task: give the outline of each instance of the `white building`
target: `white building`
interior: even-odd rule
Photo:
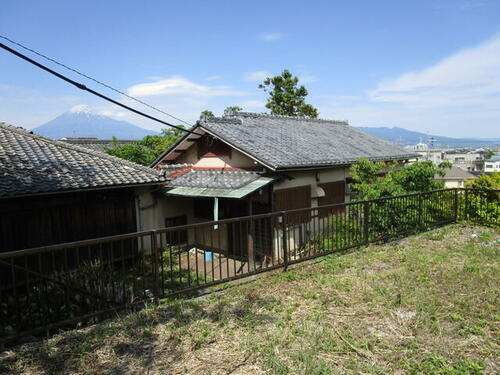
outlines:
[[[500,172],[500,155],[494,155],[489,159],[484,160],[484,172]]]
[[[473,151],[455,152],[457,151],[450,151],[443,154],[443,161],[448,161],[454,165],[466,171],[472,172],[477,171],[482,171],[484,159],[481,153]]]

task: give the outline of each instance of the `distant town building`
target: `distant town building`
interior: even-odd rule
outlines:
[[[473,174],[469,172],[455,166],[450,167],[445,169],[446,173],[445,176],[436,175],[435,180],[443,181],[446,188],[457,188],[464,187],[467,180],[476,179],[478,177]]]
[[[414,151],[427,151],[429,148],[427,144],[423,143],[418,143],[418,144],[410,146],[408,146],[406,147]]]
[[[498,155],[493,155],[491,158],[484,160],[484,172],[500,172],[500,155],[496,154]]]
[[[454,150],[450,150],[443,154],[443,161],[448,161],[457,167],[469,172],[484,171],[484,151],[480,151]]]
[[[443,159],[443,151],[440,149],[431,149],[427,144],[423,143],[417,143],[419,144],[405,147],[415,152],[420,155],[417,161],[424,161],[429,160],[436,164],[442,163]]]

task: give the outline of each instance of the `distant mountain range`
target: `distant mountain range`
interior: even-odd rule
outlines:
[[[93,113],[87,105],[78,105],[52,120],[33,129],[34,133],[55,139],[66,138],[94,138],[105,140],[115,137],[122,140],[136,140],[141,139],[147,135],[155,135],[160,133],[143,128],[124,121],[120,121],[109,117]],[[432,138],[435,147],[447,148],[460,147],[472,147],[495,146],[500,143],[500,138],[483,139],[473,138],[455,138],[433,135],[412,131],[398,127],[360,127],[358,129],[391,142],[403,145],[413,145],[421,142],[430,144]]]
[[[84,105],[79,105],[48,122],[31,130],[36,134],[56,139],[74,137],[94,138],[106,140],[115,137],[121,140],[136,140],[141,139],[147,135],[155,135],[159,133],[129,123],[124,121],[120,121],[109,117],[92,113],[88,107]]]
[[[494,146],[500,144],[500,138],[481,139],[477,138],[455,138],[433,135],[412,131],[398,127],[356,127],[360,130],[389,141],[403,145],[412,145],[423,142],[430,145],[432,141],[435,148],[440,148],[473,147],[481,147]]]

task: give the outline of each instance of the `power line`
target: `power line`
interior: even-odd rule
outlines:
[[[91,77],[54,59],[21,44],[7,37],[0,35],[0,39],[1,38],[5,40],[35,54],[64,68],[77,74],[98,84],[109,89],[126,97],[150,108],[185,124],[191,126],[189,123],[160,109],[149,104],[128,94],[109,85]]]
[[[142,116],[170,127],[189,133],[199,135],[203,135],[179,126],[171,124],[126,105],[85,86],[85,85],[71,79],[59,73],[36,61],[9,47],[2,43],[0,43],[0,47],[7,51],[24,60],[34,65],[71,84],[80,89],[88,92],[103,99]]]

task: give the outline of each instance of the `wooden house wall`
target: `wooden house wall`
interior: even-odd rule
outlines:
[[[49,195],[12,199],[0,201],[0,251],[8,251],[59,243],[93,238],[136,231],[136,215],[134,195],[132,190],[126,189],[116,189],[112,190],[81,193]]]

